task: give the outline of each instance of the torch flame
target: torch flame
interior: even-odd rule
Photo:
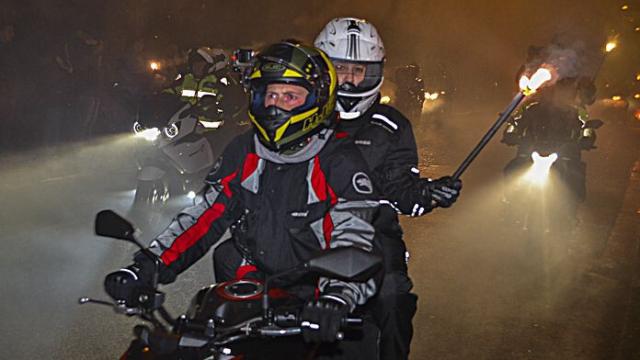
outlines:
[[[153,61],[152,60],[149,64],[150,69],[153,71],[155,71],[159,70],[160,66],[161,65],[157,62]]]
[[[526,90],[530,81],[528,77],[525,75],[524,75],[520,78],[519,83],[519,88],[524,91],[525,90]]]
[[[551,71],[544,68],[540,68],[534,73],[530,79],[524,75],[520,78],[519,85],[521,89],[525,95],[529,95],[533,93],[543,84],[548,81],[552,79]]]
[[[617,46],[617,43],[614,41],[609,41],[605,46],[605,50],[608,54],[609,53],[614,50]]]

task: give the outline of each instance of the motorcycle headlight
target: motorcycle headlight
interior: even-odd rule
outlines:
[[[171,124],[172,125],[163,128],[163,131],[164,135],[170,139],[171,139],[177,136],[179,132],[179,129],[175,122]]]
[[[135,122],[133,128],[134,136],[137,137],[142,138],[148,141],[155,141],[160,134],[160,131],[156,128],[146,128],[141,124],[139,122]]]
[[[429,100],[432,101],[437,100],[440,94],[437,92],[429,93],[431,92],[425,92],[424,95],[425,100]]]
[[[133,130],[134,134],[138,134],[144,130],[144,128],[137,120],[133,125]]]
[[[550,170],[554,162],[558,159],[558,153],[553,153],[547,156],[541,156],[538,152],[534,151],[531,155],[533,162],[531,167],[524,177],[527,180],[531,183],[541,186],[545,184],[549,176]]]

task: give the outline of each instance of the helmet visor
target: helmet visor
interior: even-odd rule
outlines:
[[[265,109],[271,106],[277,107],[281,109],[295,114],[303,112],[309,109],[314,105],[316,98],[314,93],[309,91],[308,83],[302,81],[298,82],[284,81],[278,82],[255,81],[251,83],[251,105],[252,109],[257,110],[261,108]]]
[[[368,62],[348,61],[336,59],[332,59],[336,72],[340,90],[355,95],[366,93],[378,87],[382,80],[383,72],[383,62]]]

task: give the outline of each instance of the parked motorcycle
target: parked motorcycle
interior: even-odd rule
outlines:
[[[304,328],[318,325],[298,320],[303,302],[275,286],[292,285],[299,279],[311,274],[351,281],[367,281],[383,264],[378,256],[354,247],[337,248],[326,251],[296,267],[268,277],[263,281],[248,279],[228,281],[203,288],[196,295],[186,313],[174,319],[164,307],[165,294],[157,289],[159,258],[141,245],[134,235],[135,229],[129,222],[110,210],[103,210],[96,216],[95,229],[98,235],[124,240],[136,244],[156,265],[155,276],[151,287],[139,293],[138,306],[131,308],[122,303],[114,303],[85,297],[78,300],[82,304],[91,303],[111,306],[117,313],[138,317],[149,324],[134,326],[135,337],[120,359],[275,359],[289,357],[297,359],[313,359],[317,348],[305,346],[299,336]],[[343,320],[342,331],[338,333],[337,340],[343,340],[349,331],[356,331],[363,319],[349,316]]]

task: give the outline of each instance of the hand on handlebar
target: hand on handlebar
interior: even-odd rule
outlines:
[[[112,298],[118,302],[124,302],[125,307],[136,307],[142,305],[143,299],[148,298],[148,293],[153,291],[150,285],[151,281],[144,273],[138,265],[134,264],[127,267],[108,274],[105,278],[104,283],[104,287],[107,294]]]
[[[301,314],[301,320],[302,332],[305,342],[311,342],[315,343],[324,342],[334,342],[337,338],[343,320],[349,312],[349,307],[346,303],[340,302],[338,299],[322,297],[321,298],[307,302],[304,307]]]

